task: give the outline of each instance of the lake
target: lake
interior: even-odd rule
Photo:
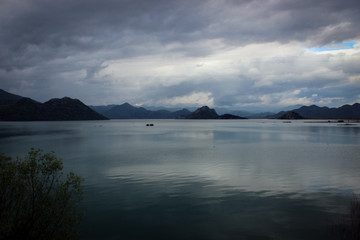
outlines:
[[[85,199],[80,206],[86,213],[80,227],[81,239],[328,239],[331,235],[331,227],[348,211],[349,203],[354,194],[360,194],[360,125],[341,125],[334,123],[295,121],[289,123],[278,120],[111,120],[107,121],[42,122],[0,122],[0,151],[11,156],[24,156],[32,147],[55,151],[57,156],[63,159],[66,172],[72,170],[85,178]],[[147,122],[155,125],[147,127]]]

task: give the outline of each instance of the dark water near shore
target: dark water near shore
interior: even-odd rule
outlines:
[[[184,120],[112,120],[107,121],[55,122],[0,122],[0,151],[11,156],[23,156],[32,147],[55,151],[57,156],[63,158],[65,171],[72,170],[85,178],[85,199],[80,207],[87,213],[80,227],[82,239],[328,239],[331,234],[330,228],[348,209],[348,205],[352,195],[360,193],[360,125],[345,126],[334,123],[305,123],[301,121],[286,123],[281,121],[259,120],[200,121]],[[155,127],[145,127],[149,122],[154,123]]]

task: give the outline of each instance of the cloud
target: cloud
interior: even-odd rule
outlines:
[[[288,0],[266,1],[258,0],[238,1],[216,0],[199,1],[155,0],[105,0],[100,2],[95,0],[60,1],[40,0],[1,0],[0,5],[0,70],[1,88],[42,101],[66,95],[79,98],[88,104],[133,103],[152,103],[162,105],[177,105],[192,100],[194,105],[205,103],[216,106],[240,107],[250,105],[283,105],[291,103],[318,103],[337,104],[358,101],[359,77],[360,4],[358,0],[343,0],[298,1]],[[321,51],[313,51],[324,46],[334,46],[352,41],[351,47]]]
[[[203,106],[205,105],[210,106],[210,107],[214,105],[214,100],[211,93],[209,92],[194,92],[187,95],[179,97],[174,97],[169,99],[165,99],[161,100],[157,103],[149,103],[152,104],[158,104],[156,105],[163,104],[173,106],[187,106],[191,105],[195,103],[199,105],[199,106]]]

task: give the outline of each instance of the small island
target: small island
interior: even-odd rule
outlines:
[[[218,115],[214,109],[210,109],[208,106],[204,106],[199,108],[190,114],[188,115],[179,117],[178,119],[246,119],[246,118],[230,114],[228,114]]]
[[[278,118],[279,119],[295,120],[305,119],[303,118],[305,117],[303,117],[299,114],[293,111],[289,111],[285,113]]]

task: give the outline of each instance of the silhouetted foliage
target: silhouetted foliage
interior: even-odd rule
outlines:
[[[342,219],[341,222],[334,227],[334,233],[335,239],[350,240],[360,240],[360,196],[355,196],[351,202],[350,205],[350,210],[349,214]]]
[[[54,152],[44,153],[41,149],[36,150],[32,148],[22,161],[19,157],[15,160],[10,157],[0,154],[0,239],[72,239],[77,237],[76,225],[80,220],[82,215],[78,210],[78,204],[82,199],[83,192],[81,184],[83,179],[71,171],[64,179],[63,174],[63,164],[61,160],[55,156]]]

